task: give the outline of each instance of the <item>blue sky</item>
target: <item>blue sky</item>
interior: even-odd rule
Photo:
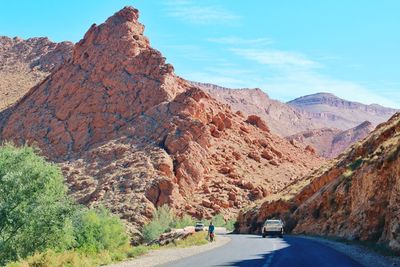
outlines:
[[[400,1],[394,0],[326,0],[322,1],[312,0],[293,1],[255,0],[249,1],[227,0],[84,0],[54,1],[50,0],[22,1],[4,1],[0,10],[0,35],[27,37],[47,36],[54,41],[70,40],[76,42],[81,38],[92,23],[101,23],[108,17],[126,5],[132,5],[140,10],[140,20],[146,27],[145,34],[149,37],[153,47],[161,51],[170,63],[174,65],[177,74],[187,79],[218,84],[229,87],[259,87],[269,94],[272,98],[287,101],[302,95],[318,92],[331,92],[343,98],[368,103],[375,103],[400,108]]]

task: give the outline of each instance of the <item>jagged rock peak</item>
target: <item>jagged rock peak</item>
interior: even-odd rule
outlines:
[[[123,23],[127,21],[137,22],[139,17],[139,11],[131,6],[125,6],[124,8],[114,14],[114,15],[107,19],[106,23],[108,22],[117,23],[115,24],[122,23]]]
[[[99,56],[105,58],[118,58],[118,55],[122,55],[125,57],[132,57],[136,56],[144,49],[149,49],[150,45],[149,40],[143,35],[145,26],[138,22],[139,13],[138,10],[131,7],[126,7],[117,12],[103,23],[99,25],[93,24],[87,32],[82,40],[77,43],[74,50],[74,62],[78,62],[83,60],[90,61],[92,57],[98,60]],[[166,61],[158,51],[154,50],[152,53],[157,54],[152,56],[162,59],[161,65]],[[97,53],[100,49],[103,53]],[[108,48],[104,51],[104,47]]]

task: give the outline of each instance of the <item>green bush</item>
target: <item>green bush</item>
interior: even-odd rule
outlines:
[[[148,224],[143,227],[142,232],[145,243],[153,240],[159,237],[162,233],[166,232],[174,225],[175,217],[168,206],[166,205],[165,205],[161,207],[154,211],[152,221]]]
[[[213,217],[212,217],[211,221],[215,227],[224,227],[225,225],[225,220],[223,216],[220,214],[218,214]]]
[[[187,226],[195,226],[195,220],[191,217],[189,215],[185,215],[180,218],[175,215],[167,205],[163,205],[154,211],[152,221],[146,225],[142,228],[142,232],[145,242],[149,242],[158,238],[162,234],[169,231],[172,228],[183,228]]]
[[[188,226],[194,226],[196,222],[192,217],[188,215],[185,215],[181,218],[177,218],[175,222],[172,224],[173,228],[184,228]]]
[[[75,247],[81,251],[97,253],[104,250],[114,251],[123,246],[127,245],[129,242],[125,227],[119,218],[113,215],[108,210],[101,208],[94,210],[83,209],[74,216],[74,234],[76,243]]]
[[[73,242],[73,230],[70,218],[74,211],[74,207],[67,196],[67,190],[63,183],[63,178],[60,169],[53,164],[46,162],[43,157],[38,156],[35,150],[26,146],[17,148],[10,144],[6,144],[0,147],[0,261],[0,265],[19,258],[23,258],[37,251],[43,251],[49,248],[60,250],[68,248]]]

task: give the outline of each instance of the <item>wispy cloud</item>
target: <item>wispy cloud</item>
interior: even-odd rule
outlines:
[[[310,59],[304,55],[299,53],[277,50],[256,49],[238,48],[229,49],[236,54],[245,58],[249,60],[252,60],[264,65],[283,68],[284,67],[290,67],[313,68],[317,68],[323,66],[317,62]]]
[[[195,24],[204,24],[225,23],[234,21],[240,19],[240,17],[232,12],[218,5],[207,5],[201,4],[197,2],[186,0],[169,0],[165,2],[166,8],[166,12],[168,16],[177,18],[181,20]]]
[[[220,44],[233,45],[249,45],[262,46],[269,45],[273,43],[273,40],[270,38],[258,38],[248,39],[231,36],[227,37],[208,38],[207,41]]]

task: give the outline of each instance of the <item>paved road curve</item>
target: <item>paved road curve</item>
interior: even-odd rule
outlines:
[[[298,237],[289,236],[282,238],[267,238],[265,239],[255,235],[228,235],[233,240],[222,247],[177,261],[162,266],[179,267],[193,267],[216,266],[240,266],[257,267],[255,266],[270,267],[326,267],[330,266],[335,267],[362,266],[345,255],[340,253],[333,249],[315,241]]]

